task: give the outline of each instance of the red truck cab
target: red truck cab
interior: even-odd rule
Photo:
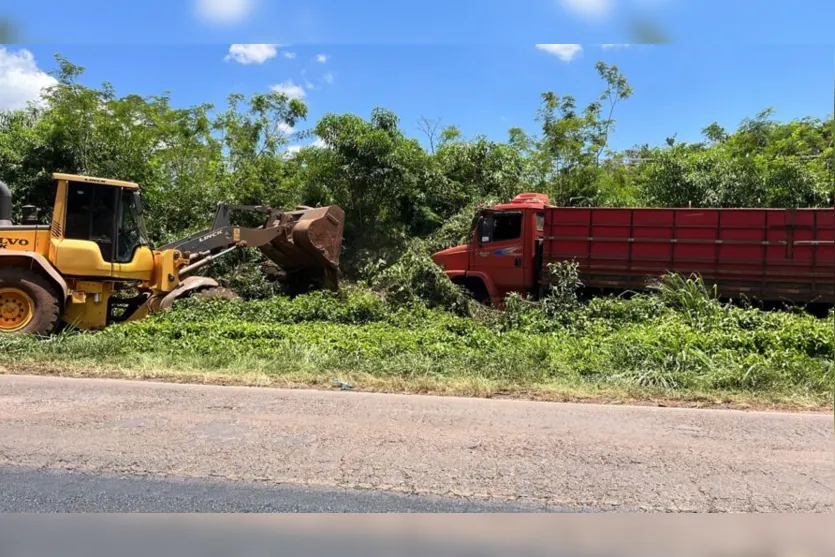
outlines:
[[[509,292],[527,293],[538,287],[544,236],[545,208],[551,206],[547,194],[524,193],[517,196],[510,202],[479,211],[475,219],[470,243],[443,250],[432,256],[435,263],[442,267],[453,282],[468,288],[478,301],[500,305]]]

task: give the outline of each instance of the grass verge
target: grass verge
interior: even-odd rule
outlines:
[[[620,388],[585,385],[546,384],[525,386],[488,381],[477,378],[464,378],[456,380],[384,378],[363,373],[350,373],[339,378],[351,384],[353,391],[360,392],[468,397],[474,398],[527,400],[531,401],[712,409],[726,409],[793,412],[832,412],[832,403],[812,397],[771,396],[767,394],[724,392],[701,393],[694,391],[678,391],[624,386]],[[151,381],[169,383],[292,389],[338,390],[332,375],[325,373],[289,373],[278,376],[258,371],[233,372],[217,370],[189,370],[160,367],[143,368],[114,366],[94,367],[72,364],[41,363],[8,367],[0,366],[0,374]]]
[[[532,305],[509,299],[507,312],[470,318],[416,304],[396,305],[369,291],[348,288],[341,294],[316,293],[292,299],[282,298],[248,302],[196,301],[141,322],[116,326],[100,333],[67,333],[45,340],[22,337],[0,338],[0,349],[5,355],[0,372],[147,379],[184,382],[290,387],[334,388],[334,377],[352,384],[356,390],[489,397],[515,397],[541,400],[642,403],[684,406],[824,410],[832,409],[834,331],[832,317],[821,319],[795,312],[769,312],[725,306],[714,301],[691,303],[668,292],[626,300],[603,298],[586,303]]]

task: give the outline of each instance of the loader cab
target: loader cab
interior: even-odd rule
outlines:
[[[57,184],[56,204],[52,220],[50,258],[63,275],[79,277],[109,277],[142,280],[148,279],[153,269],[153,257],[142,215],[142,204],[138,185],[134,183],[63,174],[54,174]]]

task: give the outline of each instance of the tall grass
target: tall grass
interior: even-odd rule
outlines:
[[[500,317],[464,317],[439,308],[431,309],[412,297],[387,297],[365,289],[348,287],[340,294],[317,292],[291,299],[284,297],[253,301],[192,301],[172,311],[139,322],[114,326],[102,332],[66,334],[43,341],[22,337],[0,337],[0,346],[8,366],[40,365],[145,370],[154,368],[238,375],[254,372],[273,378],[304,375],[310,380],[324,380],[335,374],[404,382],[485,381],[525,390],[557,385],[595,389],[641,389],[659,392],[739,393],[779,400],[802,399],[831,404],[835,342],[832,312],[826,320],[799,313],[762,311],[725,305],[699,279],[666,277],[653,294],[637,295],[629,299],[601,298],[569,305],[511,303]]]

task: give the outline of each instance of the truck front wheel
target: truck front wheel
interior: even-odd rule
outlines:
[[[462,277],[458,277],[452,281],[458,285],[463,287],[474,300],[479,303],[485,305],[490,305],[490,295],[485,285],[480,279],[471,277],[466,278]]]
[[[16,268],[0,268],[0,334],[10,334],[15,333],[48,336],[56,330],[60,317],[60,306],[58,298],[51,284],[38,273],[28,270]]]

